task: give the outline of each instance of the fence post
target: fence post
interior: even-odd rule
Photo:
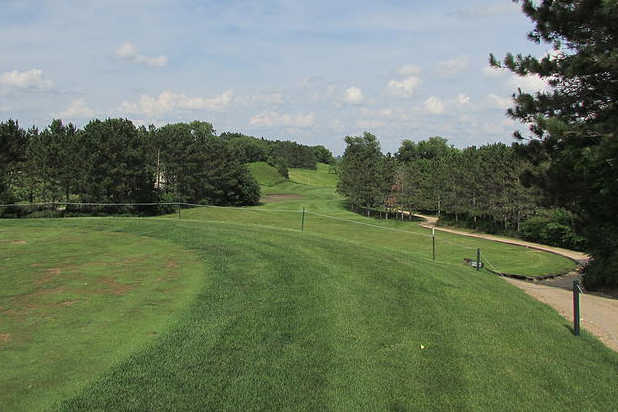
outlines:
[[[581,286],[579,280],[573,280],[573,298],[574,320],[574,334],[579,337],[580,334],[580,295],[582,292]]]
[[[481,261],[480,252],[480,248],[477,248],[477,253],[476,270],[479,271],[480,269]]]
[[[433,254],[432,252],[433,261],[435,262],[436,245],[435,244],[435,228],[432,228],[432,244]]]
[[[301,232],[304,232],[304,226],[305,214],[305,210],[304,206],[302,210],[301,225]]]

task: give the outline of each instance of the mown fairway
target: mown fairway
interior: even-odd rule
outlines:
[[[411,222],[369,220],[345,211],[321,168],[314,178],[324,186],[286,183],[266,188],[265,194],[296,194],[249,210],[212,208],[184,210],[180,220],[173,216],[153,219],[111,218],[1,221],[0,231],[0,337],[0,410],[73,409],[317,410],[514,409],[563,410],[612,410],[618,397],[618,356],[587,334],[575,339],[563,317],[496,277],[464,266],[463,257],[473,257],[479,246],[495,266],[505,271],[536,274],[569,269],[571,262],[550,254],[439,233],[437,262],[432,262],[430,233]],[[304,232],[300,232],[301,207],[308,208]],[[291,171],[291,178],[312,173]]]

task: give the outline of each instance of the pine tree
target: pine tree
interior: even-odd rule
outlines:
[[[511,117],[531,124],[529,142],[518,144],[518,151],[527,157],[537,169],[525,175],[526,182],[541,187],[550,202],[568,209],[576,215],[593,260],[584,278],[587,287],[618,287],[618,217],[616,213],[618,202],[618,140],[616,134],[618,127],[618,3],[614,0],[551,0],[535,1],[522,1],[522,10],[536,24],[529,37],[533,42],[551,44],[555,50],[552,54],[540,59],[530,56],[508,54],[500,64],[491,54],[490,61],[494,66],[505,67],[520,75],[537,75],[549,82],[551,89],[534,94],[518,92],[514,97],[515,106],[507,111]],[[516,133],[516,138],[525,139],[520,134]]]

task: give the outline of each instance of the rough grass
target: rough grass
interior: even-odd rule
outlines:
[[[289,171],[290,181],[300,184],[321,187],[328,187],[335,188],[337,183],[337,176],[333,173],[329,173],[331,168],[329,165],[322,163],[317,163],[317,170],[290,168]]]
[[[259,184],[263,186],[273,186],[280,183],[285,182],[287,179],[280,174],[277,169],[265,162],[255,162],[247,164],[251,173]]]
[[[64,339],[74,331],[73,324],[103,321],[97,328],[103,328],[89,349],[67,341],[63,348],[66,375],[76,374],[84,377],[70,386],[61,379],[38,381],[10,401],[0,398],[0,409],[122,410],[407,410],[431,409],[484,410],[612,410],[618,397],[618,355],[587,334],[577,338],[572,335],[568,323],[554,311],[499,278],[464,266],[462,257],[473,257],[477,244],[504,267],[532,272],[555,269],[569,262],[541,252],[441,233],[438,239],[438,260],[431,261],[431,237],[413,222],[378,221],[357,216],[343,209],[341,199],[328,187],[284,183],[264,190],[268,193],[295,193],[304,196],[253,208],[201,208],[182,211],[182,218],[25,220],[4,222],[0,239],[23,240],[25,244],[11,243],[11,251],[2,255],[1,265],[11,264],[10,274],[1,278],[3,288],[22,276],[34,283],[50,273],[28,274],[36,257],[27,253],[12,263],[16,248],[32,247],[38,235],[62,250],[56,232],[100,236],[91,243],[83,241],[64,257],[99,254],[101,245],[113,244],[130,254],[151,251],[159,241],[173,256],[182,253],[198,260],[196,272],[177,293],[176,308],[161,304],[148,312],[158,318],[143,319],[137,286],[129,294],[108,296],[119,299],[102,313],[85,307],[66,324],[37,332],[37,341]],[[0,350],[0,365],[12,356],[21,361],[23,372],[6,381],[18,389],[37,373],[53,378],[59,368],[47,363],[50,353],[42,350],[19,354],[23,346]],[[114,354],[104,355],[95,368],[79,357],[97,357],[104,346]],[[131,318],[118,317],[122,300],[140,314]],[[303,232],[299,232],[302,206],[309,210]],[[34,404],[30,395],[41,389],[49,394]],[[141,337],[139,330],[158,330],[157,335]],[[44,269],[61,267],[55,260]],[[37,249],[44,258],[54,253]],[[320,217],[316,213],[337,217],[342,220]],[[150,242],[141,247],[135,238]],[[124,350],[115,346],[127,340]],[[136,267],[124,276],[139,272]]]
[[[154,339],[169,327],[170,319],[176,316],[203,280],[205,263],[185,249],[167,241],[123,233],[94,231],[86,226],[65,225],[60,221],[41,222],[33,225],[25,221],[4,224],[0,236],[4,240],[15,240],[0,246],[0,334],[6,338],[0,340],[0,410],[38,410],[73,393],[103,371]]]

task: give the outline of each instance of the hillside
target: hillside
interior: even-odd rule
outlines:
[[[611,410],[618,395],[618,355],[587,334],[575,339],[561,315],[486,271],[476,272],[462,261],[480,249],[489,263],[509,272],[536,274],[573,268],[571,261],[552,254],[444,233],[438,233],[436,261],[432,260],[431,233],[414,222],[368,219],[345,210],[343,199],[334,193],[332,178],[323,166],[316,171],[290,169],[291,180],[261,188],[264,195],[295,195],[256,207],[232,208],[203,207],[183,210],[181,215],[145,219],[127,218],[36,219],[3,221],[0,252],[3,319],[0,324],[0,361],[12,374],[0,376],[0,401],[3,410],[57,409],[66,410],[120,409],[381,410],[458,409],[494,410],[517,404],[517,409]]]
[[[252,175],[261,186],[273,186],[280,183],[285,182],[287,179],[279,173],[277,169],[265,162],[253,162],[247,164],[248,168]]]

